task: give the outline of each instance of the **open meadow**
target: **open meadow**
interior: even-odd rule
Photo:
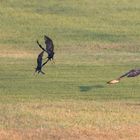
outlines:
[[[140,68],[140,0],[42,0],[38,1],[34,0],[0,0],[0,140],[91,140],[140,140],[140,77],[130,78],[124,78],[120,83],[112,85],[107,85],[106,82],[115,78],[133,68]],[[45,48],[43,36],[48,35],[53,39],[55,48],[55,64],[49,62],[42,70],[47,74],[43,75],[34,74],[37,56],[41,50],[36,43],[37,38]]]

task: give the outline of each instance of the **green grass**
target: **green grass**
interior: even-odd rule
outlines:
[[[42,39],[43,34],[47,34],[53,37],[55,42],[58,46],[62,46],[72,44],[83,44],[97,43],[101,44],[105,43],[110,44],[114,43],[121,44],[134,43],[134,45],[139,42],[139,28],[140,30],[139,21],[139,1],[135,0],[132,2],[128,0],[122,2],[119,0],[115,1],[111,0],[104,2],[102,0],[96,1],[87,0],[75,2],[75,1],[47,1],[38,2],[32,1],[27,2],[26,0],[20,1],[15,0],[10,2],[3,1],[1,2],[0,19],[2,22],[0,23],[1,29],[1,36],[0,42],[3,44],[18,45],[22,45],[22,47],[31,49],[30,47],[37,38]]]
[[[127,78],[115,85],[107,85],[106,82],[115,78],[127,71],[133,68],[139,68],[140,56],[139,58],[140,49],[139,45],[140,41],[140,20],[139,16],[140,10],[140,2],[137,0],[132,1],[128,0],[120,1],[122,0],[94,0],[70,1],[66,0],[56,1],[58,0],[39,1],[29,0],[31,1],[21,0],[1,0],[0,5],[0,68],[0,128],[4,129],[8,132],[9,129],[23,130],[32,129],[35,133],[37,129],[41,129],[43,133],[45,129],[52,129],[68,131],[68,137],[74,133],[76,138],[77,134],[73,131],[78,129],[82,137],[94,129],[99,129],[101,135],[108,130],[112,130],[117,133],[115,138],[126,138],[126,134],[133,138],[134,129],[130,132],[122,127],[133,128],[138,127],[138,132],[140,123],[139,102],[140,104],[140,78]],[[40,50],[36,44],[37,38],[44,46],[43,37],[44,33],[48,35],[54,40],[55,48],[55,64],[48,63],[43,69],[46,75],[33,75],[36,64],[36,58]],[[124,136],[118,129],[125,131]],[[140,135],[134,132],[135,138]],[[66,138],[67,136],[62,133],[62,137]],[[55,132],[56,138],[59,138]]]
[[[20,59],[15,61],[13,65],[9,64],[12,63],[14,59],[10,60],[7,59],[7,65],[3,67],[0,73],[1,77],[1,86],[0,91],[3,96],[11,95],[15,95],[20,97],[21,95],[26,97],[31,96],[36,97],[40,96],[57,100],[62,99],[68,99],[99,100],[122,100],[139,101],[139,77],[134,79],[125,79],[119,84],[111,86],[107,85],[106,81],[113,79],[111,78],[116,78],[125,71],[129,70],[132,67],[125,65],[127,66],[117,65],[91,65],[77,64],[79,65],[67,64],[55,64],[50,64],[43,70],[46,72],[46,76],[38,75],[33,75],[34,70],[34,66],[31,62],[35,60],[24,60]],[[15,67],[12,66],[15,65]]]

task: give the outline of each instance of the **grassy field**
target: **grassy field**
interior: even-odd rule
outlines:
[[[119,84],[113,85],[107,85],[106,82],[115,78],[127,71],[133,68],[140,68],[140,6],[140,0],[85,0],[65,0],[43,0],[39,1],[31,0],[1,0],[0,3],[0,139],[14,140],[29,139],[37,140],[39,139],[43,140],[50,139],[55,140],[62,139],[71,140],[75,139],[79,140],[103,140],[114,140],[123,139],[136,140],[140,139],[140,77],[123,79]],[[50,63],[42,69],[47,75],[33,75],[36,64],[36,58],[40,50],[37,46],[36,42],[37,38],[43,46],[44,44],[43,36],[46,34],[54,40],[55,48],[55,64]]]

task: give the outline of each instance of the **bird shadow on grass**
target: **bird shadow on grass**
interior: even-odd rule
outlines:
[[[104,88],[104,86],[102,85],[96,85],[88,86],[82,85],[80,86],[79,87],[80,91],[83,92],[87,92],[93,89]]]

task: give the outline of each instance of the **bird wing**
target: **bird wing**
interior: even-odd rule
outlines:
[[[41,45],[41,43],[40,45],[37,39],[37,43],[40,48],[44,51],[46,52],[46,51]]]
[[[126,76],[129,77],[134,77],[139,75],[140,73],[140,69],[134,70],[136,69],[133,69],[128,72],[119,77],[120,79]]]
[[[140,70],[132,70],[132,72],[131,70],[127,76],[128,77],[134,77],[139,75],[140,74]]]
[[[130,71],[120,76],[118,79],[120,79],[128,75],[132,70],[130,70]]]
[[[51,39],[47,36],[44,37],[46,46],[46,50],[48,53],[52,53],[54,51],[54,47],[52,39]]]

